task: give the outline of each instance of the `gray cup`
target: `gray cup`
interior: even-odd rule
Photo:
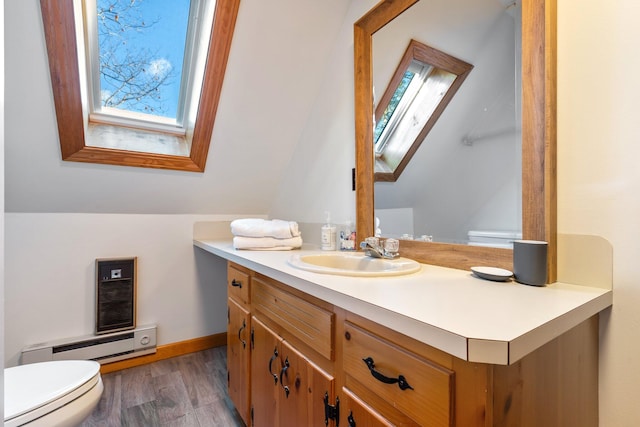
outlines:
[[[547,242],[530,240],[514,240],[513,257],[514,275],[517,282],[528,285],[537,286],[545,286],[547,279],[547,250],[548,246]]]

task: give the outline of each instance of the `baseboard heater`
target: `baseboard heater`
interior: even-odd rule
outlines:
[[[32,345],[24,348],[21,355],[21,364],[58,360],[94,360],[103,364],[154,353],[156,352],[156,325],[140,326],[134,330],[116,332],[109,334],[85,336]]]

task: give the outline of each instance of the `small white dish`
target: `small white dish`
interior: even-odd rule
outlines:
[[[495,267],[491,267],[475,266],[476,267],[471,267],[471,271],[480,278],[493,281],[507,281],[513,276],[512,272],[508,270]]]

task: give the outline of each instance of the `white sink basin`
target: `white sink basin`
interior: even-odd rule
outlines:
[[[361,253],[322,253],[318,254],[294,255],[289,258],[289,265],[300,269],[317,273],[350,276],[364,276],[371,277],[394,276],[410,274],[419,271],[421,266],[418,262],[405,258],[385,259],[368,257]]]

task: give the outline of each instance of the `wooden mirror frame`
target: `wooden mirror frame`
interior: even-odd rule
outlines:
[[[557,228],[556,223],[556,24],[556,0],[522,0],[522,218],[523,238],[530,240],[543,240],[548,242],[548,284],[556,281]],[[420,0],[383,0],[354,24],[355,127],[356,167],[356,205],[357,235],[361,239],[374,234],[374,209],[373,98],[372,35]],[[424,263],[466,270],[473,266],[479,265],[500,267],[512,270],[512,250],[496,248],[403,240],[400,244],[400,255]]]

